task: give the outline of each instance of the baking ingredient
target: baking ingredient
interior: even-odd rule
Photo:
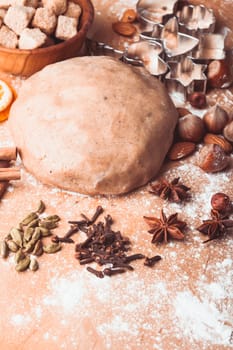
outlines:
[[[149,267],[153,267],[157,262],[161,260],[161,256],[160,255],[156,255],[150,258],[148,257],[145,258],[144,265]]]
[[[122,22],[132,23],[133,22],[137,19],[137,12],[133,9],[128,9],[126,10],[125,10],[120,20]]]
[[[226,169],[229,164],[230,158],[226,154],[223,149],[219,145],[213,144],[208,144],[203,146],[199,153],[199,159],[198,164],[200,168],[207,172],[212,173],[218,172],[223,170]]]
[[[179,138],[184,141],[188,141],[197,143],[201,141],[205,133],[205,127],[202,119],[199,117],[192,114],[188,114],[183,117],[179,118],[177,128]]]
[[[232,147],[232,146],[226,139],[221,136],[220,136],[213,134],[207,133],[204,138],[204,143],[207,144],[215,144],[219,146],[227,153],[231,153],[233,148]]]
[[[11,130],[25,167],[43,182],[70,190],[90,194],[116,194],[125,193],[146,183],[157,174],[164,160],[166,154],[172,142],[174,129],[178,118],[177,112],[163,84],[146,72],[109,57],[78,57],[50,65],[26,80],[20,90],[17,100],[13,103],[9,120]]]
[[[223,134],[226,139],[231,142],[233,142],[233,121],[230,122],[230,123],[226,125],[223,131]]]
[[[118,21],[119,22],[114,22],[112,25],[113,31],[120,35],[128,37],[132,37],[136,32],[136,28],[133,24],[128,22],[124,22]]]
[[[211,205],[213,209],[218,211],[221,213],[225,213],[232,210],[232,204],[229,196],[224,193],[219,192],[212,195],[211,200]]]
[[[152,241],[150,242],[155,243],[165,241],[163,242],[167,243],[169,238],[171,238],[179,240],[183,240],[184,238],[184,233],[182,232],[185,227],[186,227],[186,223],[184,221],[178,220],[178,214],[176,213],[171,215],[167,217],[164,213],[162,209],[161,211],[160,218],[145,216],[143,217],[147,224],[149,225],[150,229],[148,232],[153,235]]]
[[[207,103],[206,96],[204,93],[200,92],[195,92],[189,95],[188,96],[188,101],[191,105],[193,107],[198,109],[202,109],[205,108]]]
[[[157,183],[151,183],[149,192],[158,196],[162,198],[163,199],[167,199],[178,203],[183,201],[183,200],[187,199],[190,188],[186,186],[181,183],[179,183],[180,178],[178,177],[169,182],[168,180],[164,179],[159,180]]]
[[[9,107],[13,100],[13,93],[10,87],[5,81],[1,80],[0,81],[0,112],[4,111],[7,107]]]
[[[228,61],[228,63],[224,60],[214,60],[209,63],[207,72],[208,84],[211,88],[225,88],[231,85],[231,84],[233,80],[230,74],[229,63]]]
[[[168,153],[168,155],[167,155],[169,160],[178,160],[186,157],[190,155],[195,152],[196,148],[196,147],[195,143],[186,141],[182,141],[184,142],[177,142],[173,144]]]
[[[208,109],[206,113],[204,114],[203,119],[205,125],[207,130],[211,133],[215,133],[216,134],[221,133],[224,127],[225,127],[229,120],[229,117],[227,112],[217,104],[216,105]]]
[[[223,215],[221,214],[216,210],[212,209],[211,212],[211,219],[207,220],[204,220],[202,224],[197,228],[197,230],[206,235],[208,235],[209,239],[205,241],[202,243],[206,243],[212,240],[217,239],[223,238],[226,233],[227,233],[229,229],[233,227],[233,220],[228,219],[228,216]]]

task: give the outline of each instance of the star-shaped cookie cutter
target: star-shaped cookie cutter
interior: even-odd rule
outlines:
[[[155,41],[160,42],[163,44],[167,62],[168,60],[179,60],[183,56],[189,54],[196,48],[200,41],[196,38],[180,32],[178,30],[178,22],[176,17],[171,17],[164,26],[160,24],[155,24],[152,31],[146,32],[142,32],[139,37],[144,40]]]
[[[216,19],[212,9],[207,8],[203,5],[186,5],[181,10],[176,13],[177,19],[178,17],[180,31],[194,37],[200,38],[202,34],[207,33],[213,33],[215,29]]]
[[[165,0],[161,1],[157,0],[139,0],[136,5],[136,7],[139,19],[145,24],[166,23],[169,18],[174,15],[174,13],[178,10],[178,6],[179,0]]]
[[[194,92],[201,92],[205,93],[206,89],[207,82],[207,78],[204,72],[207,66],[202,64],[197,64],[192,61],[190,57],[184,57],[178,62],[169,62],[170,70],[165,77],[165,83],[169,93],[171,94],[177,92],[181,94],[186,101],[188,95]]]

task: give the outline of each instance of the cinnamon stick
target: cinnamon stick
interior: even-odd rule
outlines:
[[[17,155],[17,151],[16,147],[2,147],[4,148],[0,148],[0,160],[8,160],[6,161],[16,160]]]
[[[13,167],[9,168],[0,168],[0,181],[6,181],[15,180],[19,180],[21,176],[20,171],[20,169],[16,167]]]
[[[7,181],[4,181],[0,182],[0,199],[1,199],[5,192],[8,186],[9,182]]]

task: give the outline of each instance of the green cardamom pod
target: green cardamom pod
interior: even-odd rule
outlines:
[[[40,228],[41,234],[42,237],[46,237],[52,235],[52,234],[50,230],[44,227],[40,227],[42,226],[38,227]]]
[[[16,228],[12,228],[10,231],[10,235],[11,235],[13,241],[20,247],[24,246],[23,245],[23,235],[22,237],[23,232]]]
[[[26,257],[23,251],[21,250],[23,249],[19,249],[15,254],[14,259],[16,264],[17,264]]]
[[[51,216],[47,216],[45,219],[46,221],[50,221],[57,222],[61,220],[59,216],[57,215],[49,215]]]
[[[7,257],[9,254],[9,249],[5,240],[4,240],[0,242],[0,256],[3,258],[7,258]]]
[[[48,254],[52,254],[58,252],[60,249],[61,251],[61,244],[59,243],[53,243],[46,246],[43,246],[43,251]]]
[[[20,223],[20,224],[24,226],[28,225],[34,220],[38,218],[38,215],[34,212],[32,212],[24,218]]]
[[[32,237],[33,234],[35,229],[32,227],[27,227],[24,233],[24,240],[27,242],[29,242]]]
[[[19,261],[15,267],[16,271],[20,272],[25,271],[29,266],[30,262],[30,258],[31,257],[27,256],[25,258]]]
[[[40,222],[39,225],[41,227],[48,229],[53,229],[57,227],[57,225],[58,227],[57,222],[46,220],[44,220]]]
[[[41,219],[37,218],[33,220],[28,224],[29,229],[30,228],[32,227],[33,228],[38,226],[40,220]]]
[[[18,251],[19,247],[13,240],[9,240],[6,242],[8,247],[10,251],[16,253]]]
[[[29,253],[31,253],[33,250],[35,246],[36,242],[33,242],[32,240],[28,242],[24,247],[24,252]]]
[[[46,207],[43,201],[41,199],[38,206],[38,207],[36,211],[36,213],[41,214],[45,211]]]
[[[30,260],[29,268],[31,271],[35,271],[38,270],[39,266],[38,262],[36,258],[32,258],[32,256]]]
[[[41,232],[39,227],[36,227],[31,239],[31,241],[33,241],[35,243],[39,240],[41,236]]]
[[[43,245],[41,240],[38,240],[37,243],[36,243],[34,248],[32,252],[32,255],[39,256],[41,256],[42,255],[44,251],[43,250]]]

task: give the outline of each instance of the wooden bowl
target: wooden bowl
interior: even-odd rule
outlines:
[[[94,9],[90,0],[72,0],[81,6],[82,10],[82,14],[80,20],[78,33],[70,39],[54,45],[47,47],[30,50],[11,49],[0,47],[0,71],[6,72],[14,75],[29,76],[38,71],[47,65],[53,63],[77,56],[85,40],[88,31],[94,19]]]

